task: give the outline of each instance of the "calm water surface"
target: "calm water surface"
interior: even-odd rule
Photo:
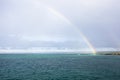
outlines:
[[[102,55],[93,56],[91,55],[86,55],[68,54],[11,54],[1,54],[0,57],[0,80],[120,80],[120,56],[106,55],[108,56]]]

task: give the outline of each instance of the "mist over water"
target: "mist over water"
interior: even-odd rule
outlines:
[[[0,80],[119,80],[120,78],[120,66],[119,62],[120,60],[120,56],[107,56],[101,55],[103,56],[96,55],[98,56],[86,55],[68,54],[12,54],[4,55],[6,54],[1,54],[0,57]]]

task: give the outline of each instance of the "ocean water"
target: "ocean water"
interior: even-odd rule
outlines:
[[[0,54],[0,80],[120,80],[120,56],[110,55],[98,55],[94,56],[90,55],[86,55],[68,54],[11,54]]]

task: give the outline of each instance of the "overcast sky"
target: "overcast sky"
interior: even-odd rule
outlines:
[[[65,47],[87,47],[86,41],[84,41],[83,36],[82,38],[81,33],[86,37],[87,41],[96,48],[101,47],[112,47],[119,48],[120,46],[120,4],[119,6],[120,1],[118,0],[0,0],[0,46],[1,48],[6,47],[14,47],[12,48],[20,47],[24,48],[31,47],[51,46],[58,47],[60,46]]]

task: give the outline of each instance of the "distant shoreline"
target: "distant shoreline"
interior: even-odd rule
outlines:
[[[120,51],[98,51],[95,53],[90,52],[92,51],[87,51],[73,50],[0,50],[0,54],[74,54],[87,55],[96,55],[94,54],[99,55],[120,55]]]
[[[120,51],[100,51],[95,54],[104,55],[120,55]]]

